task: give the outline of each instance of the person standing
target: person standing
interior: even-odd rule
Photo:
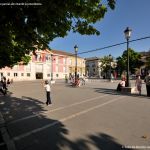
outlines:
[[[3,81],[1,79],[0,84],[0,91],[4,96],[5,94],[5,93],[3,89]]]
[[[144,81],[146,83],[147,95],[149,98],[150,96],[150,70],[148,74],[145,78]]]
[[[68,77],[69,76],[65,75],[65,83],[68,83]]]
[[[7,85],[6,78],[4,76],[3,79],[1,81],[2,86],[1,91],[5,96],[7,93]]]
[[[82,80],[82,85],[85,85],[85,75],[83,75]]]
[[[138,90],[139,94],[140,96],[141,94],[142,81],[140,77],[140,75],[138,75],[136,80],[135,83],[136,89]]]
[[[52,104],[51,99],[51,88],[49,83],[47,79],[45,82],[45,83],[44,87],[46,92],[46,97],[47,99],[46,104],[47,106],[51,104]]]

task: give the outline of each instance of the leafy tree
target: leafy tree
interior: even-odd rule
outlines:
[[[31,60],[31,56],[27,55],[23,56],[25,57],[21,57],[23,58],[21,59],[23,64],[26,65],[27,65],[30,60]]]
[[[109,70],[110,72],[110,63],[113,62],[113,57],[107,56],[103,56],[105,57],[101,58],[100,62],[101,60],[101,66],[100,66],[104,74],[107,74],[108,77],[110,74]],[[112,71],[112,66],[111,69]]]
[[[142,61],[141,60],[141,56],[137,51],[136,53],[133,49],[129,48],[129,69],[132,74],[134,74],[137,68],[138,68],[143,65]],[[117,71],[118,69],[121,74],[124,70],[127,70],[127,50],[125,50],[122,55],[122,56],[117,58]]]
[[[68,31],[78,32],[83,35],[84,34],[90,35],[93,34],[99,35],[100,33],[94,26],[95,23],[103,18],[109,7],[114,10],[115,4],[115,0],[107,0],[107,3],[101,2],[101,0],[47,0],[49,1],[43,0],[34,0],[34,5],[29,5],[31,4],[30,0],[24,0],[24,5],[18,0],[8,0],[10,1],[5,0],[4,2],[10,5],[0,6],[0,16],[1,14],[0,21],[0,68],[6,66],[13,66],[16,62],[21,61],[22,58],[31,51],[33,51],[37,48],[42,49],[48,48],[48,44],[56,37],[63,37],[67,35]]]
[[[148,71],[150,68],[150,56],[149,54],[146,58],[145,65]]]

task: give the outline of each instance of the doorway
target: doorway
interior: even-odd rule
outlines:
[[[36,79],[43,79],[43,73],[36,73]]]

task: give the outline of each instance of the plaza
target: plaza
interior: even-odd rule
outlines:
[[[46,98],[42,80],[35,80],[37,81],[19,82],[14,82],[9,88],[10,92],[8,96],[0,96],[0,109],[4,119],[7,131],[9,137],[7,143],[12,149],[21,150],[74,150],[102,150],[139,149],[150,149],[150,122],[149,117],[150,109],[150,99],[146,95],[145,83],[143,83],[141,96],[137,95],[124,95],[115,91],[118,81],[113,82],[109,82],[106,80],[91,80],[84,86],[78,87],[73,87],[63,81],[59,81],[52,85],[52,106],[45,106]],[[135,84],[133,80],[131,84]]]

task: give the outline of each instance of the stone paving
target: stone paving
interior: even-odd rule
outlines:
[[[5,135],[4,138],[0,145],[0,149],[6,149],[6,143],[8,148],[8,149],[17,150],[91,150],[114,150],[129,149],[127,150],[136,149],[150,149],[150,121],[149,117],[150,111],[150,98],[146,96],[146,92],[145,85],[142,86],[142,96],[134,95],[122,94],[115,91],[118,81],[113,82],[109,82],[106,80],[91,80],[84,86],[78,87],[80,88],[72,87],[63,81],[56,81],[56,84],[52,85],[52,106],[49,107],[45,105],[45,92],[43,88],[42,81],[38,80],[39,81],[23,82],[17,82],[10,86],[9,89],[10,93],[6,96],[0,96],[0,110],[5,122],[1,128]],[[132,85],[134,86],[134,81],[132,81]]]

